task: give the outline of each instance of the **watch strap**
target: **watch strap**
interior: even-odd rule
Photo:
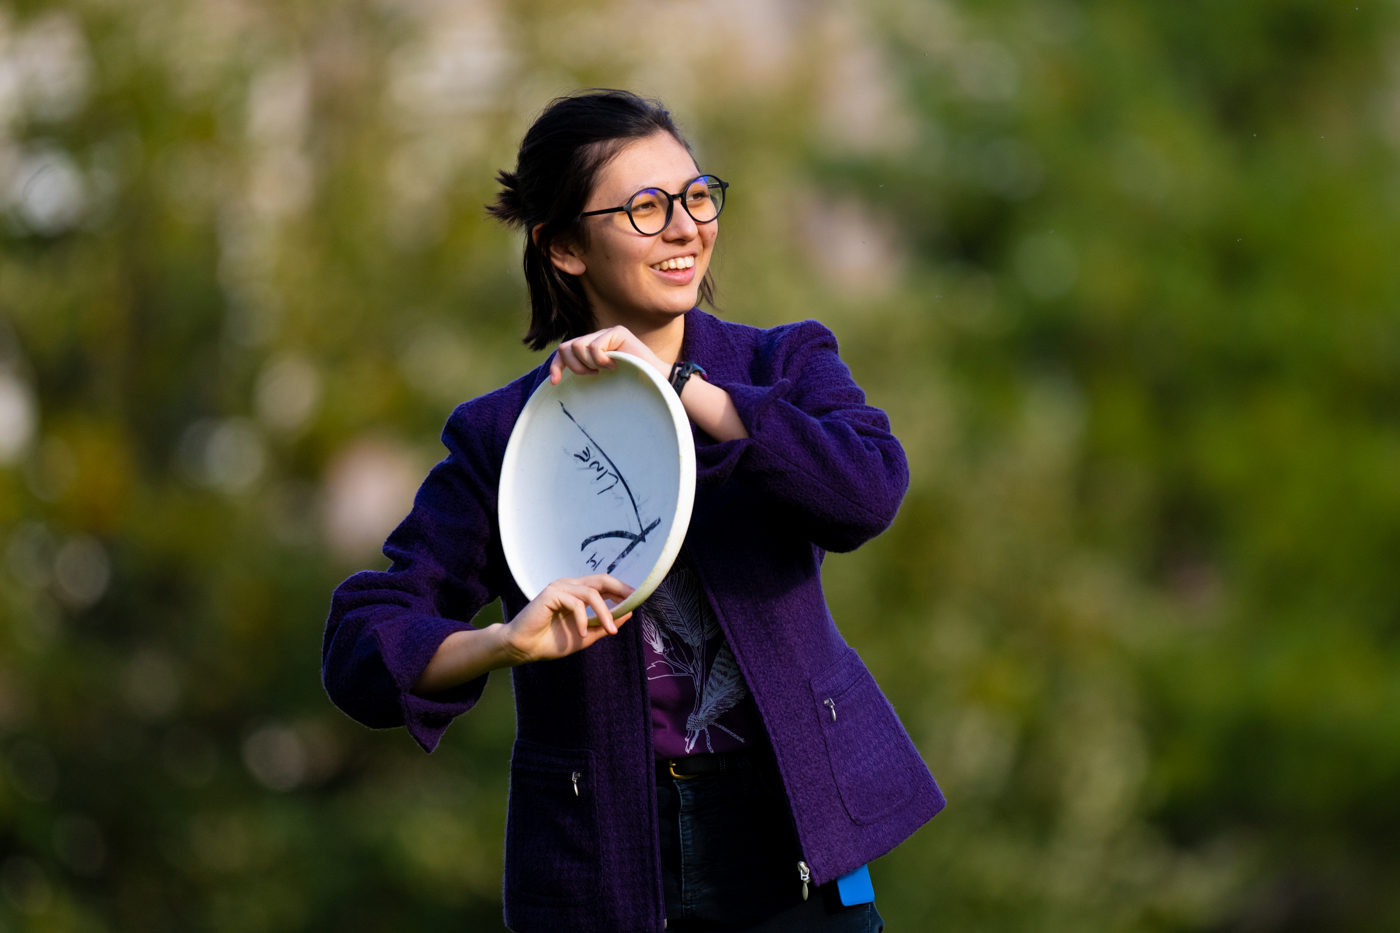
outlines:
[[[691,376],[697,374],[706,377],[708,373],[698,364],[690,361],[678,362],[671,369],[670,383],[678,397],[681,393],[684,386]]]

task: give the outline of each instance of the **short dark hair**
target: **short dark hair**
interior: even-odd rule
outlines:
[[[515,171],[500,171],[496,178],[502,187],[487,212],[509,226],[525,229],[523,265],[531,304],[531,321],[523,342],[535,351],[552,344],[594,331],[595,319],[579,279],[556,268],[547,256],[551,242],[561,237],[587,248],[587,231],[580,216],[593,189],[598,172],[629,142],[666,131],[689,151],[693,151],[662,103],[623,90],[596,89],[554,99],[527,130],[519,149]],[[713,305],[713,283],[708,270],[699,288],[699,299]],[[537,243],[530,232],[542,224]]]

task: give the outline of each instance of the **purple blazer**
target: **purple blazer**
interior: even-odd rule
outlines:
[[[888,852],[944,807],[944,798],[890,705],[859,657],[842,639],[824,601],[819,572],[826,550],[850,551],[891,524],[908,484],[907,460],[882,411],[866,405],[827,328],[813,320],[762,330],[720,320],[696,309],[688,312],[682,358],[698,362],[732,398],[751,437],[722,443],[696,431],[697,492],[686,548],[763,719],[782,775],[803,854],[816,884],[828,882]],[[649,697],[639,625],[624,625],[619,633],[567,658],[513,668],[518,737],[512,755],[506,838],[504,896],[506,925],[515,931],[662,931],[664,922]],[[508,571],[499,540],[496,496],[505,447],[519,412],[549,371],[542,367],[453,411],[442,436],[450,455],[430,471],[410,514],[386,541],[389,571],[356,573],[334,593],[323,645],[323,681],[332,701],[353,718],[373,728],[403,725],[426,750],[433,749],[452,720],[478,702],[486,676],[429,698],[409,692],[441,642],[498,595],[509,620],[528,602]]]

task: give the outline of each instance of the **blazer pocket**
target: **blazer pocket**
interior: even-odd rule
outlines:
[[[558,904],[583,904],[597,897],[600,875],[597,835],[596,770],[592,751],[585,749],[559,749],[520,739],[515,743],[511,764],[505,854],[505,886],[507,895],[538,902]]]
[[[873,824],[904,805],[914,793],[924,766],[894,710],[857,654],[850,649],[843,659],[811,680],[815,712],[819,719],[834,780],[844,806],[853,823],[863,825]]]

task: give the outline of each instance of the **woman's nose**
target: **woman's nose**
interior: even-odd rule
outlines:
[[[662,233],[663,240],[671,241],[685,241],[695,237],[698,233],[698,225],[686,210],[678,206],[673,212],[671,221]]]

